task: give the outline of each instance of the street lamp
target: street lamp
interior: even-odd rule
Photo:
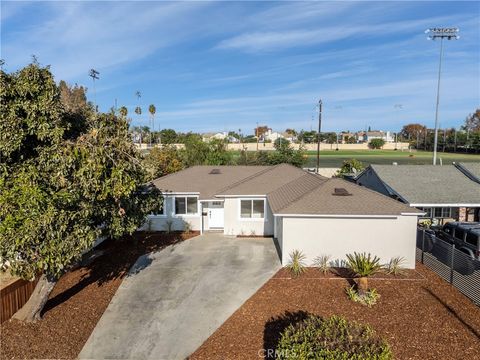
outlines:
[[[440,46],[439,67],[438,71],[437,94],[436,101],[435,122],[434,145],[433,161],[433,165],[436,165],[437,152],[438,134],[438,117],[440,85],[442,63],[443,51],[443,39],[452,40],[456,40],[460,38],[458,34],[459,30],[458,28],[431,28],[424,31],[428,35],[427,40],[435,40],[440,39]]]

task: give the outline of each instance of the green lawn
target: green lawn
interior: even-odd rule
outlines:
[[[320,153],[320,167],[340,167],[345,160],[354,158],[366,164],[390,164],[393,162],[400,164],[432,164],[433,152],[418,151],[414,152],[389,150],[322,150]],[[438,152],[438,158],[442,160],[443,164],[451,164],[454,162],[480,162],[480,154],[474,154],[448,153]],[[316,151],[308,151],[308,158],[305,167],[316,167]]]

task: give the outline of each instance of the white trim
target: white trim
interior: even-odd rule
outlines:
[[[200,201],[198,200],[198,196],[180,195],[182,196],[174,196],[173,199],[173,203],[172,205],[173,209],[172,216],[176,218],[187,218],[200,217],[200,213],[199,211],[200,205]],[[185,210],[187,211],[188,206],[186,198],[189,197],[195,197],[197,200],[197,212],[194,214],[187,214],[189,213],[183,214],[176,214],[176,200],[175,202],[176,197],[183,198],[185,198]]]
[[[474,204],[443,204],[437,203],[439,204],[424,204],[421,203],[417,204],[409,204],[410,207],[480,207],[480,203]]]
[[[226,200],[222,199],[201,199],[203,200],[199,200],[199,202],[223,202]]]
[[[392,219],[396,219],[401,215],[359,215],[337,214],[333,215],[325,214],[274,214],[274,216],[285,217],[302,217],[323,218],[381,218]]]
[[[267,195],[260,195],[256,194],[258,195],[215,195],[216,197],[233,198],[255,198],[253,199],[260,198],[266,198]]]
[[[238,220],[241,221],[255,221],[268,222],[268,220],[266,216],[267,214],[267,210],[266,208],[267,202],[265,197],[261,198],[239,198],[238,201]],[[264,204],[264,212],[263,217],[259,218],[245,218],[241,217],[241,201],[245,201],[246,200],[252,200],[250,201],[257,200],[263,200]],[[253,207],[253,201],[252,203],[252,209]],[[252,211],[253,213],[253,208]]]
[[[188,195],[190,194],[194,195],[198,195],[201,193],[199,192],[193,192],[195,191],[187,192],[176,192],[162,191],[162,195],[170,196],[181,195]]]

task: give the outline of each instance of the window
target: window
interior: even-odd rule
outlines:
[[[454,236],[458,239],[462,241],[463,241],[464,236],[465,232],[461,229],[457,228],[455,230],[455,234]]]
[[[265,200],[263,199],[260,199],[256,200],[241,200],[240,203],[240,217],[243,218],[249,218],[262,219],[264,218]]]
[[[472,232],[468,232],[465,241],[470,244],[476,246],[479,240],[479,236]]]
[[[175,197],[175,214],[178,215],[196,215],[198,212],[198,208],[197,197]]]
[[[161,208],[159,212],[155,213],[152,212],[151,215],[154,216],[164,216],[165,214],[165,198],[162,204]]]

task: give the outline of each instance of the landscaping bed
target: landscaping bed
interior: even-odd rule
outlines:
[[[453,287],[422,265],[418,263],[416,271],[410,271],[398,278],[384,274],[377,274],[369,280],[370,287],[377,289],[381,296],[377,304],[370,308],[348,300],[344,290],[351,285],[352,279],[344,279],[334,274],[321,275],[318,270],[310,269],[298,278],[293,278],[282,269],[240,308],[192,355],[190,359],[251,359],[260,358],[267,354],[264,350],[275,348],[279,338],[279,334],[288,324],[302,319],[309,313],[327,317],[338,315],[370,325],[390,344],[396,359],[480,359],[480,309]]]
[[[105,254],[99,257],[86,267],[81,267],[64,275],[56,285],[45,307],[43,319],[35,323],[23,323],[13,319],[5,322],[1,326],[0,359],[21,359],[71,359],[76,358],[105,310],[129,269],[141,255],[155,251],[198,235],[198,232],[184,233],[139,233],[115,241],[107,240],[96,249],[104,250]]]

